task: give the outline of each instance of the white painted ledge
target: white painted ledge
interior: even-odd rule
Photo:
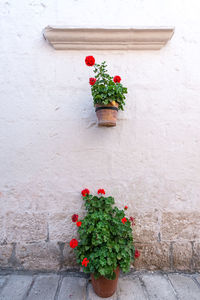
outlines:
[[[49,26],[44,29],[43,33],[45,40],[57,50],[158,50],[162,48],[171,38],[174,32],[174,28],[70,28]]]

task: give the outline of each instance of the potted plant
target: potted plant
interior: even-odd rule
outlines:
[[[124,110],[125,101],[125,95],[127,92],[127,88],[123,86],[120,82],[121,82],[121,77],[117,75],[113,77],[108,74],[106,68],[107,66],[105,61],[100,64],[96,64],[93,56],[88,56],[84,59],[87,66],[94,66],[94,70],[95,76],[88,79],[91,86],[91,91],[93,98],[94,105],[98,120],[98,126],[116,126],[116,123],[118,110]]]
[[[104,298],[109,297],[116,291],[119,271],[127,272],[129,271],[131,262],[133,262],[135,257],[139,257],[140,253],[134,247],[132,229],[131,225],[134,225],[134,218],[131,216],[129,220],[125,215],[125,210],[129,209],[126,205],[122,211],[116,207],[113,207],[114,202],[114,198],[110,196],[106,198],[104,189],[98,189],[98,196],[91,195],[88,189],[84,189],[82,192],[83,199],[85,202],[86,214],[84,218],[80,220],[78,215],[74,214],[71,221],[75,222],[78,228],[79,240],[73,238],[70,242],[70,247],[75,249],[76,257],[78,264],[82,267],[85,273],[90,273],[94,290],[97,295]]]

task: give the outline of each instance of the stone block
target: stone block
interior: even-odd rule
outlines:
[[[29,212],[20,213],[8,212],[5,217],[6,219],[6,225],[5,223],[7,241],[10,242],[28,242],[26,243],[44,241],[47,237],[47,226],[46,215],[42,213],[27,213]]]
[[[68,242],[64,244],[63,253],[63,258],[62,265],[64,268],[67,267],[79,267],[79,266],[76,261],[76,258],[74,249],[73,249],[69,246],[69,242]]]
[[[147,274],[142,276],[141,277],[143,282],[146,287],[149,297],[152,300],[162,299],[163,300],[175,300],[177,299],[172,287],[170,283],[166,277],[162,275],[158,274]]]
[[[32,276],[18,275],[11,275],[8,280],[1,293],[0,298],[2,300],[6,300],[11,299],[18,300],[27,299],[25,298],[32,281]]]
[[[137,269],[142,269],[155,270],[159,269],[168,270],[170,269],[170,261],[169,250],[170,246],[168,243],[164,243],[164,242],[160,243],[156,242],[158,243],[149,243],[143,244],[135,243],[135,248],[139,250],[140,252],[140,257],[135,259],[134,266]]]
[[[158,223],[158,217],[156,213],[148,213],[140,214],[136,213],[134,214],[135,222],[136,226],[133,226],[133,235],[135,242],[147,243],[151,241],[152,242],[157,242],[159,230]]]
[[[200,290],[199,288],[192,278],[192,277],[186,275],[180,274],[169,274],[168,276],[174,288],[178,295],[178,299],[185,300],[191,299],[194,300],[199,300],[200,298]]]
[[[1,203],[4,203],[4,211],[10,212],[23,211],[29,212],[33,211],[41,213],[46,213],[48,206],[48,214],[51,213],[67,212],[69,214],[77,213],[81,211],[81,206],[83,203],[80,192],[81,188],[77,188],[78,184],[74,184],[70,191],[66,190],[67,178],[70,177],[70,170],[62,168],[57,175],[59,167],[57,164],[60,158],[60,154],[56,152],[57,147],[54,139],[49,146],[49,151],[51,147],[54,154],[45,152],[40,162],[40,168],[44,171],[47,161],[51,166],[52,177],[47,180],[44,179],[49,175],[47,170],[42,179],[33,181],[28,181],[25,186],[23,182],[16,184],[10,184],[3,188],[2,196],[0,199]],[[37,124],[30,122],[30,124],[26,124],[26,131],[31,135],[35,135],[35,139],[41,138],[42,134],[42,142],[38,144],[39,148],[32,153],[32,158],[37,159],[37,152],[43,153],[43,148],[49,136],[58,134],[51,130],[54,128],[54,122],[48,122],[43,124],[43,126],[39,123]],[[30,143],[26,151],[26,168],[33,170],[38,167],[29,160],[29,154],[32,150],[32,144]],[[64,125],[62,122],[57,122],[57,128],[56,132],[66,134],[65,138],[69,135],[69,131],[66,132],[66,128],[73,128],[68,123]],[[17,136],[20,134],[18,130],[12,134]],[[24,147],[23,141],[21,141],[19,147]],[[66,150],[66,146],[62,144],[63,152]],[[51,160],[51,155],[55,156],[55,160]],[[74,130],[74,137],[77,130],[77,126]],[[63,180],[58,180],[59,176],[63,177]],[[71,139],[68,137],[69,139],[68,146]],[[58,179],[54,180],[54,176]],[[70,199],[70,203],[66,199]],[[12,129],[9,128],[8,131]],[[1,120],[0,125],[1,127]]]
[[[4,218],[5,220],[4,216],[1,216],[0,214],[0,244],[4,243],[5,239],[4,222]]]
[[[135,277],[137,278],[119,278],[118,289],[117,288],[118,299],[129,300],[142,300],[146,299],[144,290],[140,282],[139,278]],[[120,295],[120,299],[119,297]]]
[[[86,279],[82,278],[74,277],[64,277],[62,281],[60,291],[58,296],[58,300],[64,300],[68,299],[75,300],[86,300]]]
[[[9,263],[9,258],[11,257],[12,253],[13,246],[11,244],[8,244],[4,245],[0,245],[0,267],[8,267]]]
[[[200,271],[200,243],[196,242],[194,243],[193,254],[193,264],[194,270],[199,271]]]
[[[73,238],[76,238],[77,236],[77,232],[78,226],[77,228],[76,223],[72,222],[71,218],[72,214],[66,213],[53,213],[55,214],[51,214],[48,219],[49,229],[49,239],[52,241],[68,242],[69,241]]]
[[[173,249],[172,253],[173,257],[173,269],[178,270],[183,270],[187,271],[191,270],[192,266],[192,244],[189,242],[181,243],[175,242],[177,243],[173,243]]]
[[[60,250],[57,244],[58,243],[53,243],[41,242],[43,243],[23,244],[17,244],[16,249],[16,258],[23,267],[24,269],[37,270],[58,270],[60,265]]]
[[[25,299],[30,300],[42,300],[46,299],[50,300],[54,300],[58,284],[59,278],[59,276],[55,274],[52,274],[48,275],[41,275],[37,276],[32,287],[30,292],[27,298]]]
[[[169,212],[165,212],[167,213],[163,213],[162,220],[162,229],[161,227],[162,235],[162,240],[167,241],[174,241],[187,240],[191,241],[193,240],[200,239],[200,213],[196,212],[187,213],[185,212],[175,213]]]
[[[8,279],[8,276],[0,276],[0,289],[2,289],[2,288],[5,284]]]

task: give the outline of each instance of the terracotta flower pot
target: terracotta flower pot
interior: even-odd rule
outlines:
[[[113,102],[108,104],[109,105],[103,105],[97,104],[95,105],[95,109],[98,120],[98,125],[101,126],[105,126],[109,127],[112,126],[116,126],[117,115],[118,111],[118,102],[117,104],[114,100]]]
[[[119,267],[114,271],[116,275],[116,278],[113,280],[106,279],[106,278],[102,276],[97,279],[94,278],[93,274],[91,274],[91,276],[93,288],[95,292],[99,297],[106,298],[112,296],[115,292],[117,288],[118,279],[120,270],[119,271]]]

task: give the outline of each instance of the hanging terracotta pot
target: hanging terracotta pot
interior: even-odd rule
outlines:
[[[108,126],[106,127],[116,126],[116,123],[118,111],[118,103],[117,103],[114,101],[113,101],[107,105],[96,104],[95,107],[96,114],[98,119],[98,126]]]
[[[118,279],[120,270],[119,271],[119,267],[114,271],[116,275],[116,278],[113,280],[106,279],[104,276],[102,276],[97,279],[94,278],[93,274],[91,274],[92,284],[93,288],[95,292],[99,297],[106,298],[112,296],[115,292],[117,288]]]

